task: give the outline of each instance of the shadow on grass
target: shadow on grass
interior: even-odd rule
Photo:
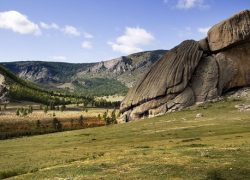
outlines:
[[[206,179],[209,180],[229,180],[227,179],[236,180],[245,180],[250,178],[250,169],[241,168],[237,167],[232,167],[234,168],[224,169],[226,168],[216,169],[212,169],[207,172],[207,176]]]
[[[0,172],[0,179],[4,179],[9,178],[15,176],[16,176],[20,173],[14,170],[9,170],[11,171],[4,171]]]

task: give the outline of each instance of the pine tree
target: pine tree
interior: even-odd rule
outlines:
[[[28,114],[28,109],[24,109],[23,112],[23,116],[27,116]]]
[[[111,114],[111,123],[114,124],[116,123],[116,109],[114,109]]]
[[[48,106],[45,106],[44,109],[44,110],[45,115],[48,111]]]
[[[80,126],[83,126],[83,116],[81,115],[79,119],[79,122]]]
[[[101,118],[101,115],[99,113],[98,115],[98,119],[100,122]]]
[[[39,129],[41,125],[41,123],[39,119],[38,121],[37,119],[36,124],[37,129]]]
[[[105,111],[103,115],[103,120],[106,121],[108,115],[106,111]]]
[[[19,110],[20,111],[19,107],[16,111],[16,115],[19,116],[20,114]]]
[[[61,131],[62,129],[62,125],[60,121],[56,118],[53,118],[52,124],[54,129],[58,131]]]
[[[30,105],[28,109],[28,113],[32,113],[33,111],[33,107]]]
[[[61,108],[61,112],[65,111],[66,107],[66,105],[62,105]]]
[[[4,110],[8,109],[7,108],[7,104],[4,104]]]

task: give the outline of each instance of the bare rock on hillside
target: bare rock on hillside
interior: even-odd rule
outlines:
[[[233,89],[250,85],[250,10],[245,10],[226,20],[212,27],[208,33],[208,37],[197,42],[191,40],[185,41],[168,52],[158,61],[152,67],[141,80],[137,81],[136,85],[129,91],[120,108],[122,113],[122,121],[129,121],[145,117],[151,117],[179,110],[197,103],[202,103],[208,101],[213,101],[228,91]]]
[[[193,75],[191,81],[191,86],[194,92],[196,102],[202,102],[216,98],[219,95],[217,87],[218,83],[219,73],[219,68],[215,59],[213,56],[207,56],[209,57],[204,57],[202,58]]]
[[[239,12],[241,13],[236,14],[232,17],[213,26],[208,32],[208,40],[211,51],[217,51],[231,46],[236,45],[245,41],[249,41],[250,39],[250,10],[247,10],[243,11]]]
[[[145,76],[132,88],[130,90],[122,103],[121,107],[121,111],[123,112],[131,108],[131,107],[139,105],[156,98],[160,98],[170,94],[178,94],[184,91],[196,67],[199,62],[204,51],[200,50],[198,42],[191,40],[185,41],[168,52],[158,61],[157,61]]]
[[[220,93],[224,92],[232,88],[239,87],[247,86],[250,85],[250,43],[245,43],[234,47],[233,47],[224,51],[222,51],[215,56],[217,61],[219,65],[220,72],[218,73],[220,74],[219,81],[219,89]]]

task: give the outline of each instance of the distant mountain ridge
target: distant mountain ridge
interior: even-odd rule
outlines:
[[[130,86],[131,88],[135,81],[143,75],[152,65],[155,62],[163,56],[168,51],[164,50],[156,50],[154,51],[146,51],[120,57],[115,59],[93,63],[80,63],[76,64],[72,63],[52,62],[36,61],[28,61],[6,62],[0,63],[2,65],[17,75],[21,78],[34,82],[53,89],[66,89],[69,91],[76,91],[80,93],[87,93],[93,95],[102,95],[125,94]]]

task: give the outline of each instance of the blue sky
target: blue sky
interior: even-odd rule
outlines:
[[[101,61],[144,50],[165,49],[169,49],[186,39],[193,39],[198,40],[206,36],[207,29],[216,23],[244,9],[250,9],[250,0],[35,0],[0,0],[0,62],[28,60],[61,61],[77,63],[81,63]]]

